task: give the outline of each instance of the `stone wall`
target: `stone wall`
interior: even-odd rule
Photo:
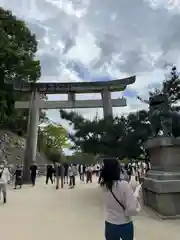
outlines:
[[[0,130],[0,160],[4,160],[5,156],[7,156],[8,164],[13,165],[19,164],[23,164],[24,151],[25,147],[25,142],[26,144],[25,138],[19,136],[7,130]],[[47,160],[44,154],[42,153],[37,153],[36,160],[38,164],[38,165],[42,165],[46,164]]]

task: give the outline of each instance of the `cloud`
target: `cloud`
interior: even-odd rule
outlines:
[[[179,1],[157,0],[113,0],[92,0],[27,0],[14,0],[8,1],[4,0],[0,0],[0,6],[12,10],[17,17],[25,20],[32,32],[36,34],[38,42],[38,52],[36,57],[41,60],[42,74],[40,81],[67,81],[71,82],[76,81],[104,81],[136,74],[137,78],[136,83],[128,87],[122,95],[127,96],[128,106],[123,108],[114,109],[114,114],[120,114],[138,110],[146,106],[143,105],[137,100],[136,95],[140,95],[144,98],[148,98],[148,93],[153,88],[158,87],[164,78],[164,67],[171,62],[180,66],[179,50],[180,28],[180,6]],[[91,110],[78,110],[85,116],[91,118],[98,112],[99,116],[102,116],[102,110],[96,109]],[[55,121],[60,121],[59,113],[53,110],[48,113]],[[81,98],[94,98],[96,94],[77,96]],[[123,93],[114,93],[113,96],[118,97]]]
[[[152,70],[158,65],[163,63],[168,60],[168,56],[175,48],[177,51],[173,53],[172,60],[175,61],[178,56],[179,52],[178,42],[180,30],[180,26],[179,22],[180,17],[178,12],[170,11],[166,8],[166,5],[162,5],[155,9],[146,1],[140,0],[134,1],[124,0],[111,2],[110,0],[101,1],[91,1],[90,9],[85,17],[86,24],[91,28],[97,38],[97,43],[101,49],[101,54],[97,66],[98,67],[103,64],[104,59],[111,61],[113,53],[119,53],[119,59],[117,58],[116,62],[121,70],[128,73],[141,72]],[[98,12],[92,9],[99,9]],[[109,63],[114,65],[114,62]]]

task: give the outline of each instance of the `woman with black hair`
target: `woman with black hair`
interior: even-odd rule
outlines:
[[[132,221],[131,216],[136,215],[137,211],[137,206],[138,202],[134,195],[131,187],[128,182],[120,179],[120,165],[118,160],[114,159],[105,159],[103,168],[101,174],[101,179],[100,184],[105,190],[106,210],[107,212],[105,224],[105,236],[106,240],[133,240],[134,236],[134,229]]]

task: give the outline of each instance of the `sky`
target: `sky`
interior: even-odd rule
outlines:
[[[40,60],[41,64],[42,73],[40,81],[67,82],[98,81],[110,80],[127,76],[136,75],[136,82],[130,86],[122,93],[112,93],[114,99],[124,95],[127,99],[127,107],[119,108],[114,109],[114,115],[126,114],[147,107],[138,100],[136,96],[138,95],[146,99],[148,98],[148,92],[154,88],[160,86],[167,73],[167,66],[174,64],[178,67],[180,67],[180,0],[90,0],[13,0],[9,1],[5,0],[0,0],[0,6],[11,11],[19,18],[24,20],[33,33],[35,33],[38,43],[38,51],[35,57]],[[97,115],[102,118],[103,114],[102,109],[83,109],[75,111],[81,113],[85,117],[91,119]],[[48,116],[52,121],[60,123],[64,126],[69,129],[68,123],[60,118],[59,110],[48,110]],[[100,95],[94,94],[80,95],[76,99],[83,99],[100,98]],[[55,96],[51,95],[48,99],[64,99],[67,97],[61,95]]]

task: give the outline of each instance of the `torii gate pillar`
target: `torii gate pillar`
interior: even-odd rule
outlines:
[[[25,149],[24,158],[23,177],[23,179],[25,183],[29,183],[31,181],[30,172],[30,167],[32,163],[36,161],[37,147],[38,134],[39,116],[39,102],[40,98],[38,93],[37,92],[33,92],[31,98],[29,111],[28,128],[27,133],[27,137]]]
[[[101,93],[103,104],[103,108],[104,118],[109,117],[113,117],[113,110],[111,96],[111,91],[110,93],[109,89],[104,89],[102,93]]]

